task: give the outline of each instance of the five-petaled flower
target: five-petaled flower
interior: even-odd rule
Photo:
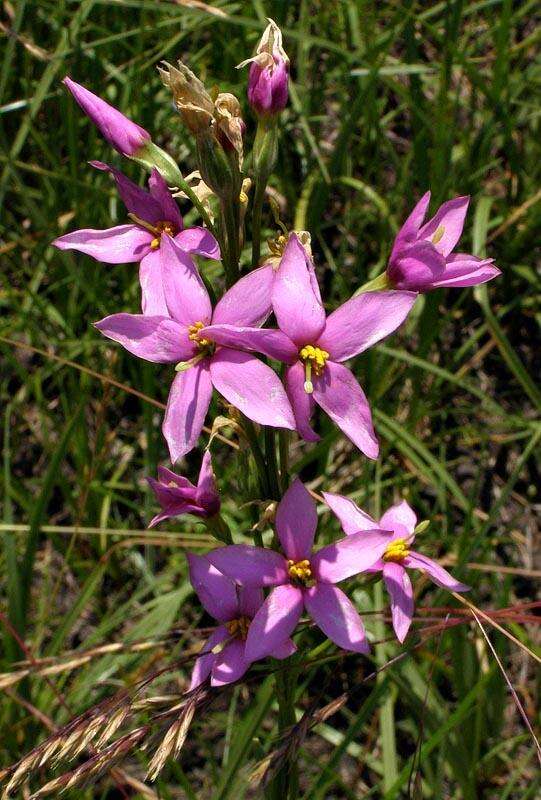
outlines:
[[[130,157],[134,156],[152,140],[148,132],[98,96],[66,76],[63,82],[81,108],[97,127],[103,136],[113,148],[123,155]]]
[[[276,531],[285,555],[269,549],[245,545],[232,545],[210,551],[208,558],[221,572],[246,587],[275,587],[256,614],[250,627],[246,643],[246,656],[254,660],[267,656],[294,631],[304,608],[323,632],[338,646],[351,651],[366,653],[369,649],[362,620],[349,599],[335,584],[372,567],[382,556],[388,543],[388,534],[380,530],[377,524],[371,532],[363,531],[333,543],[312,554],[312,547],[317,524],[316,504],[300,480],[296,479],[288,489],[277,508],[276,519]]]
[[[215,516],[220,510],[220,497],[217,490],[212,467],[210,451],[206,450],[203,456],[197,486],[193,485],[186,477],[180,476],[163,466],[158,466],[158,480],[151,477],[146,478],[162,510],[151,521],[148,527],[153,527],[163,520],[185,514],[190,514],[200,517],[206,518]]]
[[[120,195],[128,210],[131,222],[103,230],[83,229],[69,233],[56,239],[53,244],[61,250],[75,250],[89,255],[99,261],[114,264],[133,262],[140,262],[139,274],[142,292],[142,312],[149,315],[168,314],[164,295],[161,276],[164,254],[160,245],[164,235],[174,238],[175,242],[186,254],[202,256],[211,259],[220,259],[220,251],[218,243],[209,231],[202,227],[183,228],[182,216],[163,178],[157,170],[153,169],[148,182],[149,192],[139,187],[118,170],[103,163],[94,161],[92,165],[113,175]]]
[[[439,586],[455,592],[464,592],[469,590],[468,586],[459,582],[435,561],[412,549],[417,521],[416,515],[406,501],[402,501],[389,508],[377,522],[351,500],[340,495],[323,492],[324,499],[340,521],[344,532],[350,536],[359,537],[359,531],[371,531],[376,527],[386,531],[387,544],[381,557],[370,569],[371,572],[382,571],[384,581],[390,596],[393,627],[400,642],[404,641],[412,621],[414,606],[412,585],[405,568],[421,569]]]
[[[469,196],[455,198],[442,204],[433,217],[423,225],[431,195],[428,190],[417,204],[396,236],[387,268],[387,278],[393,287],[423,292],[440,287],[465,287],[484,283],[499,275],[501,271],[493,265],[493,259],[481,259],[469,254],[452,252],[461,236],[469,201]]]
[[[417,295],[408,291],[373,292],[353,297],[327,317],[323,305],[313,266],[306,251],[296,235],[292,233],[285,248],[279,267],[271,279],[272,305],[280,330],[251,330],[228,324],[214,325],[204,333],[217,343],[253,349],[288,364],[285,375],[285,387],[295,415],[298,433],[307,440],[315,442],[319,438],[309,424],[315,401],[356,445],[370,458],[378,458],[379,446],[373,427],[369,404],[353,373],[341,363],[363,352],[398,328],[411,310]],[[270,272],[266,267],[251,273],[263,277],[268,286]]]
[[[161,276],[167,313],[137,315],[126,313],[113,314],[94,324],[104,335],[118,342],[136,356],[155,363],[174,363],[178,372],[171,387],[162,428],[173,463],[192,449],[199,438],[211,399],[213,386],[230,403],[256,423],[295,430],[295,422],[289,401],[280,380],[273,370],[250,353],[244,352],[242,346],[216,346],[204,332],[211,323],[254,326],[261,324],[266,314],[266,300],[260,293],[257,278],[250,273],[235,284],[220,300],[213,311],[208,293],[193,261],[169,234],[162,234],[160,250],[163,254]]]
[[[289,59],[282,46],[282,34],[280,29],[273,20],[269,18],[269,23],[262,36],[254,56],[241,62],[237,68],[242,68],[250,63],[250,68],[248,80],[248,99],[251,106],[257,114],[265,116],[277,114],[285,108],[288,98],[289,70]]]
[[[211,685],[218,686],[230,683],[239,679],[256,659],[247,653],[247,636],[253,619],[257,614],[263,602],[263,593],[259,587],[240,587],[214,567],[206,557],[187,553],[191,583],[206,611],[217,620],[220,624],[202,647],[203,654],[199,656],[194,666],[191,679],[190,690],[194,689],[211,676]],[[281,641],[277,641],[268,654],[278,659],[286,658],[296,651],[294,643],[286,635]]]

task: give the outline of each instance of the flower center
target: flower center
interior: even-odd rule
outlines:
[[[150,246],[152,250],[158,249],[160,245],[161,238],[162,232],[172,237],[176,234],[176,229],[173,223],[169,221],[157,221],[153,226],[153,230],[156,234],[156,238],[152,239]]]
[[[300,350],[299,355],[300,359],[304,362],[305,370],[305,377],[304,388],[305,392],[309,394],[313,393],[312,369],[317,377],[321,375],[329,357],[329,353],[321,348],[310,345],[306,345]]]
[[[290,559],[287,561],[288,567],[288,572],[290,579],[293,584],[307,588],[314,586],[316,582],[312,576],[312,572],[309,560],[306,559],[296,562]]]
[[[243,640],[246,640],[248,634],[248,630],[251,622],[250,618],[246,616],[242,616],[226,623],[226,628],[229,634]]]
[[[386,562],[392,562],[399,563],[409,555],[408,542],[404,539],[394,539],[387,547],[383,555],[383,560]]]
[[[198,321],[188,327],[188,338],[196,344],[200,350],[207,349],[213,344],[210,339],[200,338],[200,331],[205,327],[205,323]]]

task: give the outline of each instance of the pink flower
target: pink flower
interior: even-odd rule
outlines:
[[[219,245],[210,232],[203,227],[183,228],[183,222],[178,208],[163,178],[157,170],[153,169],[148,182],[149,192],[139,187],[116,169],[96,160],[90,163],[98,169],[110,172],[113,176],[120,194],[134,222],[104,230],[82,229],[57,238],[52,244],[61,250],[78,250],[102,262],[115,264],[133,262],[140,262],[139,274],[142,291],[142,309],[145,314],[167,314],[167,308],[163,292],[161,274],[163,255],[161,244],[163,235],[171,236],[185,253],[218,260],[220,256]]]
[[[464,287],[484,283],[499,275],[501,271],[493,265],[493,259],[480,259],[472,255],[452,252],[461,235],[470,197],[458,197],[443,204],[429,221],[423,224],[431,196],[429,190],[417,204],[397,235],[393,247],[387,269],[387,276],[393,286],[399,289],[406,289],[422,292],[441,287]]]
[[[278,377],[272,369],[250,354],[243,352],[242,346],[218,347],[202,333],[210,323],[254,326],[261,324],[265,315],[264,302],[252,272],[237,282],[220,300],[213,311],[208,293],[192,259],[188,256],[176,240],[164,233],[161,240],[163,290],[167,313],[134,315],[126,313],[113,314],[95,324],[99,330],[137,356],[151,362],[177,364],[177,374],[171,386],[162,429],[168,444],[172,462],[176,461],[194,447],[201,432],[214,388],[250,419],[264,425],[295,429],[295,422],[289,401]]]
[[[134,155],[151,140],[150,134],[101,98],[67,76],[62,80],[79,105],[100,131],[109,144],[121,154],[130,157]]]
[[[163,510],[150,521],[149,528],[166,519],[185,514],[190,514],[200,517],[207,518],[216,515],[220,510],[220,498],[216,486],[212,468],[210,451],[205,451],[202,462],[197,485],[196,487],[187,479],[162,466],[158,467],[158,481],[151,477],[147,477],[148,482]]]
[[[455,580],[446,570],[433,560],[409,548],[415,539],[416,515],[406,501],[402,501],[389,508],[377,522],[359,508],[352,500],[339,495],[323,492],[325,500],[340,521],[344,532],[351,536],[359,536],[358,531],[371,531],[375,526],[387,531],[387,546],[381,558],[371,567],[370,571],[382,571],[385,584],[390,595],[393,626],[400,642],[404,641],[412,621],[414,606],[412,585],[405,568],[419,569],[428,574],[437,585],[455,592],[468,592],[469,587]]]
[[[249,656],[246,651],[246,640],[251,622],[263,603],[263,595],[260,588],[250,587],[236,587],[234,583],[217,570],[206,557],[187,553],[191,583],[205,609],[210,615],[221,623],[207,641],[202,649],[204,653],[196,661],[191,679],[190,690],[194,689],[211,676],[211,686],[218,686],[230,683],[239,679],[256,659]],[[269,654],[278,659],[286,658],[295,652],[296,648],[293,642],[285,636],[282,641],[278,642]],[[212,652],[222,644],[218,652]]]
[[[370,458],[378,458],[379,446],[373,427],[370,408],[365,395],[351,371],[341,363],[367,349],[394,331],[404,320],[415,302],[416,293],[404,291],[376,292],[362,294],[352,298],[327,317],[321,301],[321,297],[313,266],[296,235],[291,234],[278,269],[273,275],[272,268],[262,267],[252,273],[258,279],[264,278],[262,283],[271,287],[273,308],[280,330],[251,330],[227,324],[214,324],[204,330],[204,335],[219,344],[255,350],[288,364],[285,375],[286,391],[293,407],[298,433],[311,442],[319,439],[309,424],[315,401],[352,441]]]
[[[275,586],[257,613],[250,627],[246,643],[246,655],[254,660],[269,654],[294,631],[304,608],[324,633],[341,648],[364,653],[369,650],[361,618],[346,595],[334,584],[370,568],[380,559],[388,543],[388,534],[378,529],[349,536],[321,549],[312,555],[313,540],[317,525],[316,504],[300,480],[296,479],[284,495],[278,507],[276,517],[276,532],[286,556],[272,550],[248,545],[231,545],[211,551],[207,557],[221,572],[246,587]]]
[[[257,48],[256,55],[240,63],[238,69],[250,64],[248,84],[248,100],[257,115],[269,116],[277,114],[285,108],[288,98],[289,68],[289,59],[282,46],[282,35],[281,31],[274,21],[269,18],[269,24],[265,30]]]

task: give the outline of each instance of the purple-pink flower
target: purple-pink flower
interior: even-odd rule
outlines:
[[[118,342],[132,354],[151,362],[176,364],[177,374],[171,386],[162,429],[169,448],[171,459],[174,463],[194,447],[200,435],[211,399],[213,387],[230,403],[252,420],[263,425],[295,429],[295,421],[288,398],[278,377],[271,368],[239,346],[217,346],[203,332],[212,323],[239,326],[261,325],[266,313],[266,299],[261,295],[256,278],[250,273],[235,284],[220,300],[213,311],[208,293],[194,263],[174,238],[163,233],[160,250],[163,256],[161,275],[166,313],[137,315],[125,313],[111,315],[96,323],[96,327],[106,336]]]
[[[387,268],[387,277],[394,288],[424,292],[441,287],[465,287],[484,283],[499,275],[501,271],[493,265],[494,259],[481,259],[469,254],[452,252],[461,237],[469,201],[467,196],[455,198],[442,204],[433,217],[427,222],[423,224],[431,197],[429,190],[417,204],[396,236]]]
[[[206,611],[220,623],[202,648],[203,653],[195,663],[191,679],[190,690],[194,689],[211,676],[211,686],[218,686],[230,683],[239,679],[256,659],[249,656],[246,650],[246,640],[251,623],[263,603],[263,594],[261,589],[256,587],[238,587],[214,567],[206,557],[187,553],[191,583]],[[296,651],[294,643],[287,636],[282,641],[278,642],[269,654],[278,659],[285,659]]]
[[[350,536],[359,537],[359,531],[371,531],[376,527],[387,531],[387,545],[380,559],[373,564],[369,571],[382,571],[385,584],[390,595],[393,626],[398,639],[403,643],[411,624],[414,609],[413,588],[405,568],[420,569],[428,575],[437,585],[452,591],[459,592],[469,591],[469,587],[455,580],[452,575],[435,561],[410,548],[415,539],[416,515],[406,501],[402,501],[389,508],[377,522],[373,519],[350,499],[336,494],[323,492],[324,499],[338,518],[345,533]]]
[[[151,477],[146,478],[162,510],[151,521],[148,527],[153,527],[163,520],[185,514],[190,514],[200,517],[206,518],[215,516],[220,510],[220,497],[216,487],[212,466],[210,451],[206,450],[203,456],[197,486],[193,485],[186,477],[180,476],[163,466],[158,466],[158,480]]]
[[[161,277],[162,264],[164,257],[161,245],[163,235],[174,238],[175,242],[185,253],[218,260],[220,256],[219,244],[210,232],[202,227],[184,228],[181,214],[163,178],[157,170],[153,168],[148,182],[149,188],[148,192],[136,185],[118,170],[101,162],[96,161],[90,163],[98,169],[110,172],[113,176],[120,195],[128,210],[132,222],[103,230],[83,229],[69,233],[56,239],[53,244],[61,250],[76,250],[103,262],[113,264],[133,262],[140,262],[139,274],[142,291],[142,309],[145,314],[168,314],[164,296]]]
[[[207,557],[222,573],[246,587],[275,587],[256,614],[249,630],[246,643],[246,657],[255,660],[269,654],[294,631],[304,608],[324,633],[339,647],[357,652],[366,653],[369,649],[362,620],[349,599],[335,584],[373,566],[381,557],[388,543],[388,534],[380,530],[377,524],[371,532],[363,531],[326,546],[312,555],[313,542],[317,524],[316,504],[300,480],[296,479],[288,489],[278,506],[276,516],[276,531],[285,555],[269,549],[247,545],[231,545],[211,551]]]
[[[248,99],[251,106],[258,115],[275,115],[285,108],[288,98],[289,70],[289,59],[282,46],[282,34],[280,29],[273,20],[269,18],[269,24],[265,30],[256,50],[256,55],[242,62],[237,66],[240,68],[250,64],[248,83]]]
[[[125,156],[132,157],[151,140],[150,134],[140,126],[132,121],[104,100],[70,78],[66,76],[63,82],[71,93],[78,104],[97,127],[112,147]]]
[[[323,305],[314,269],[306,252],[296,235],[291,234],[278,269],[274,274],[271,267],[261,267],[252,274],[263,279],[265,286],[271,285],[272,305],[280,330],[252,330],[215,322],[203,334],[219,344],[253,349],[288,364],[285,375],[286,390],[294,412],[299,434],[308,441],[315,441],[319,438],[308,424],[316,402],[351,440],[370,458],[378,458],[379,446],[374,430],[369,404],[353,373],[342,363],[367,349],[394,331],[404,320],[413,306],[417,295],[407,291],[374,292],[362,294],[352,298],[327,317]]]

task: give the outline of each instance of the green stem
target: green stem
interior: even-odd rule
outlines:
[[[252,266],[255,267],[258,265],[260,259],[261,245],[261,232],[262,210],[266,186],[266,179],[262,181],[261,176],[256,176],[255,181],[254,198],[252,212]]]
[[[239,259],[240,255],[239,230],[239,200],[237,195],[236,200],[224,199],[221,203],[221,209],[223,222],[224,238],[227,242],[226,252],[223,255],[223,259],[227,288],[229,288],[238,280],[239,274]]]
[[[354,294],[354,297],[362,293],[380,290],[387,290],[393,288],[393,287],[385,271],[375,278],[362,285]]]
[[[262,499],[270,498],[271,494],[268,479],[266,462],[253,424],[247,417],[243,418],[242,426],[251,449],[256,465],[259,477]]]
[[[233,541],[230,529],[228,525],[223,518],[218,512],[216,515],[205,519],[206,527],[213,536],[226,544],[232,544]]]
[[[279,438],[280,471],[281,477],[281,483],[282,493],[285,493],[288,487],[289,479],[289,432],[285,429],[280,429],[278,434]]]
[[[266,426],[264,430],[265,444],[265,451],[267,466],[268,481],[271,492],[272,499],[279,500],[281,496],[280,485],[280,478],[279,474],[274,430],[272,427]]]
[[[296,724],[295,709],[295,694],[297,678],[297,671],[292,668],[286,671],[282,669],[275,674],[275,685],[279,708],[278,713],[279,735],[284,733]],[[267,796],[268,800],[297,800],[299,793],[298,761],[287,759],[269,785]]]

